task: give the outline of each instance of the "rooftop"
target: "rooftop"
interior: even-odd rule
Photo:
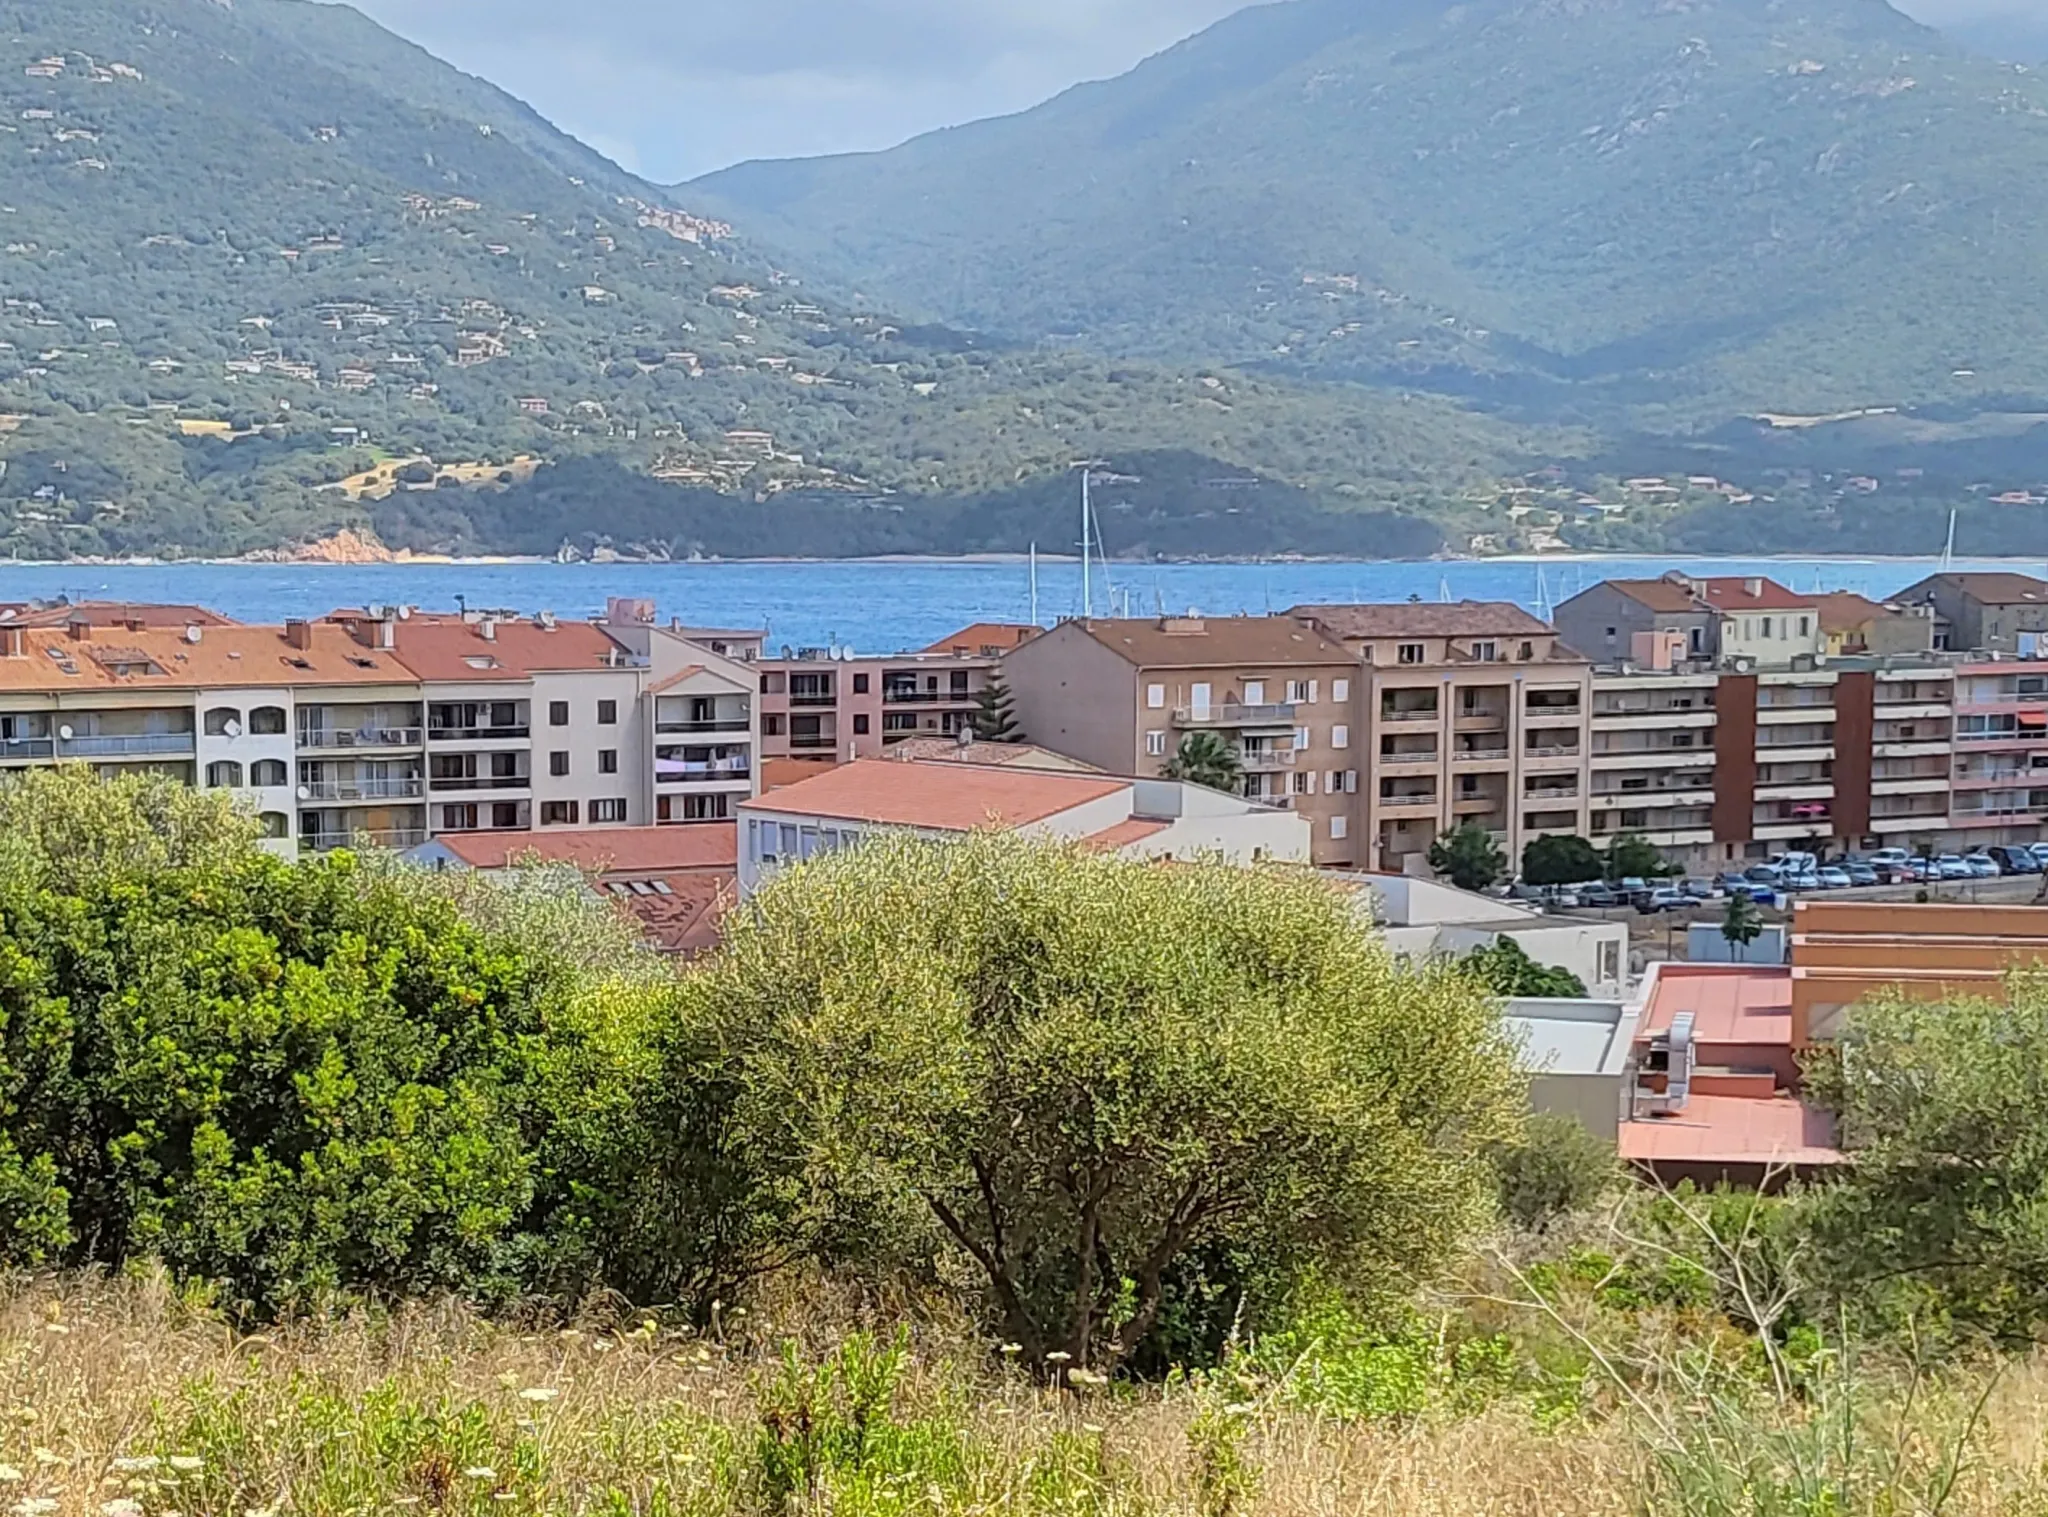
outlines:
[[[1809,610],[1816,606],[1819,596],[1802,594],[1767,578],[1751,576],[1746,578],[1728,577],[1703,579],[1694,581],[1702,597],[1716,610],[1725,614],[1740,614],[1748,612]]]
[[[1625,1163],[1831,1166],[1844,1158],[1834,1146],[1831,1118],[1785,1093],[1766,1098],[1693,1093],[1683,1111],[1668,1116],[1621,1122],[1618,1132],[1618,1152]]]
[[[1026,826],[1130,788],[1129,780],[1008,767],[992,767],[951,762],[916,762],[908,766],[894,761],[863,759],[829,769],[742,804],[740,810],[816,816],[846,821],[944,831],[971,831],[978,828]]]
[[[1896,614],[1889,608],[1853,592],[1837,590],[1815,598],[1821,629],[1826,632],[1852,632],[1878,618]]]
[[[60,627],[79,617],[101,628],[132,627],[180,629],[188,625],[213,626],[235,625],[231,619],[204,607],[188,604],[83,601],[75,603],[0,603],[0,623],[36,627]]]
[[[1792,972],[1780,966],[1671,963],[1661,965],[1649,1003],[1643,1010],[1639,1031],[1642,1036],[1668,1032],[1677,1013],[1690,1010],[1694,1016],[1694,1038],[1698,1044],[1791,1045]]]
[[[440,835],[435,841],[464,862],[477,869],[505,869],[530,856],[595,872],[734,870],[737,862],[737,829],[732,826],[705,825],[550,831],[510,834],[453,833]]]
[[[885,749],[883,757],[896,761],[944,762],[963,763],[993,767],[1018,767],[1056,770],[1078,773],[1101,773],[1095,766],[1045,748],[1026,743],[972,742],[964,745],[950,737],[917,737],[906,739]]]
[[[1301,665],[1353,665],[1357,661],[1350,652],[1315,629],[1290,616],[1208,618],[1193,616],[1137,620],[1078,620],[1068,623],[1141,668]]]
[[[1310,620],[1335,637],[1354,640],[1409,637],[1530,637],[1554,635],[1554,629],[1517,605],[1506,602],[1463,601],[1452,603],[1411,602],[1304,605],[1293,607],[1288,615]]]
[[[15,656],[0,655],[0,689],[34,692],[91,689],[168,689],[410,684],[414,672],[390,652],[364,648],[339,627],[296,623],[294,634],[278,627],[227,625],[197,628],[197,633],[164,629],[95,628],[83,639],[66,630],[27,627],[19,631],[23,652]]]
[[[1932,575],[1901,593],[1899,599],[1922,599],[1938,585],[1945,584],[1983,603],[2003,605],[2048,603],[2048,582],[2011,571],[1989,571],[1985,572],[1949,572]]]
[[[983,622],[973,624],[937,641],[923,651],[930,653],[983,656],[1007,652],[1040,633],[1042,629],[1034,625]]]
[[[525,679],[536,673],[591,671],[624,666],[625,650],[600,627],[589,623],[533,620],[468,620],[418,616],[394,623],[394,652],[426,682],[469,683]]]
[[[1669,614],[1700,613],[1707,609],[1690,584],[1680,578],[1666,578],[1647,580],[1610,580],[1605,583],[1611,588],[1654,612]]]

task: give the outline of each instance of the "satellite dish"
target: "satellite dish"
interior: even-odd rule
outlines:
[[[224,725],[224,734],[230,738],[238,738],[243,732],[242,724],[238,720],[230,719]]]
[[[303,801],[311,800],[311,788],[307,785],[302,784],[297,787],[296,795],[298,800]]]
[[[202,630],[197,624],[186,626],[183,636],[185,641],[189,644],[198,644],[202,639]]]
[[[66,724],[58,727],[58,735],[60,739],[67,742],[72,740],[74,736],[74,730],[70,725]]]

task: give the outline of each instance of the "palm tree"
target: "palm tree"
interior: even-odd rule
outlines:
[[[1196,731],[1185,736],[1164,771],[1167,778],[1199,785],[1227,793],[1239,793],[1242,775],[1242,758],[1237,746],[1215,731]]]

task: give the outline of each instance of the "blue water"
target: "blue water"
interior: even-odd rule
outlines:
[[[460,595],[472,606],[586,617],[615,595],[653,598],[663,615],[701,626],[767,629],[771,648],[836,644],[872,653],[924,646],[970,622],[1030,620],[1030,574],[1022,561],[922,561],[655,564],[458,564],[362,566],[198,565],[0,565],[0,601],[56,597],[200,603],[243,621],[272,622],[367,602],[453,609]],[[1094,609],[1101,615],[1127,604],[1134,615],[1193,609],[1209,615],[1256,614],[1307,602],[1464,598],[1513,601],[1539,612],[1605,577],[1653,577],[1674,568],[1696,573],[1768,575],[1799,590],[1847,589],[1883,598],[1933,572],[1933,560],[1601,558],[1427,563],[1115,564],[1095,572]],[[1039,565],[1039,619],[1046,623],[1082,611],[1080,566],[1060,561]],[[1957,568],[1998,567],[2042,574],[2048,567],[2031,561],[1958,561]]]

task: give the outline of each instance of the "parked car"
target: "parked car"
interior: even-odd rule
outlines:
[[[2029,847],[1997,845],[1983,850],[1997,865],[2001,875],[2037,874],[2042,872],[2042,864]]]
[[[1730,896],[1739,895],[1753,899],[1759,894],[1767,893],[1768,887],[1752,881],[1744,874],[1738,872],[1721,874],[1715,882],[1716,888],[1723,893]]]
[[[1980,852],[1975,852],[1964,857],[1962,861],[1967,870],[1969,877],[1978,879],[1987,878],[1997,878],[2001,872],[1997,863],[1990,855]]]
[[[1850,873],[1840,866],[1830,865],[1822,867],[1816,871],[1820,887],[1824,889],[1844,889],[1851,888],[1855,882]]]
[[[1667,911],[1688,909],[1694,904],[1693,899],[1679,889],[1671,887],[1657,887],[1648,892],[1647,898],[1638,902],[1638,910],[1646,914],[1655,914]]]
[[[1705,901],[1713,899],[1718,892],[1713,882],[1702,878],[1688,878],[1680,881],[1677,888],[1693,901]]]
[[[1817,870],[1789,876],[1784,883],[1784,888],[1791,891],[1817,891],[1823,888],[1821,879]]]
[[[1603,884],[1593,884],[1581,888],[1578,893],[1580,905],[1587,908],[1608,909],[1624,904],[1624,900],[1618,896],[1614,890]]]
[[[1933,876],[1943,881],[1968,879],[1973,876],[1970,867],[1960,855],[1944,854],[1934,858],[1932,865]]]
[[[1911,864],[1914,856],[1905,848],[1891,847],[1873,851],[1867,856],[1867,860],[1873,867],[1889,867],[1896,871],[1901,871]]]
[[[1556,887],[1548,899],[1550,905],[1558,909],[1573,909],[1582,905],[1580,887]]]
[[[1775,888],[1782,885],[1784,877],[1776,867],[1766,864],[1759,864],[1748,867],[1743,876],[1752,883]]]
[[[1888,882],[1890,871],[1888,867],[1881,876],[1878,866],[1868,862],[1858,861],[1842,865],[1849,878],[1852,886],[1861,887],[1873,886]]]
[[[2048,843],[2038,843],[2031,846],[2029,850],[2044,869],[2048,871]]]

